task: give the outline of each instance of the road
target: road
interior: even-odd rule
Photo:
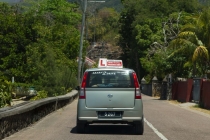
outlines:
[[[145,122],[145,130],[144,135],[137,135],[133,134],[133,127],[126,125],[113,125],[109,124],[97,125],[91,125],[87,127],[85,134],[77,134],[75,126],[76,126],[76,110],[77,100],[68,105],[63,108],[56,111],[50,114],[44,118],[29,127],[22,130],[4,139],[5,140],[64,140],[114,140],[118,139],[123,140],[133,140],[137,139],[146,140],[204,140],[210,140],[210,115],[205,115],[187,108],[172,104],[165,100],[160,100],[156,98],[143,95],[144,110]]]

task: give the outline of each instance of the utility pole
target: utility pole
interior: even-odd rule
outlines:
[[[80,44],[79,56],[78,61],[78,86],[80,86],[81,82],[81,72],[82,58],[83,41],[84,34],[85,22],[86,9],[87,9],[87,0],[81,0],[82,14],[82,25],[81,29]],[[106,2],[104,1],[88,1],[89,2]]]
[[[87,5],[87,0],[83,0],[83,2],[81,2],[82,12],[83,13],[82,16],[82,25],[81,29],[80,44],[79,56],[78,61],[78,86],[80,86],[81,80],[80,81],[81,77],[80,79],[81,70],[81,66],[82,56],[83,42],[84,31],[85,25],[85,16]]]

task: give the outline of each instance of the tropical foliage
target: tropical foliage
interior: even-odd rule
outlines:
[[[124,8],[121,13],[120,24],[120,43],[124,53],[122,56],[123,61],[126,66],[136,70],[140,79],[145,76],[147,80],[151,80],[155,76],[162,80],[167,74],[172,74],[176,77],[192,77],[196,76],[203,77],[206,73],[209,67],[209,31],[208,26],[210,18],[208,8],[206,9],[195,0],[186,1],[176,0],[153,0],[148,3],[144,0],[132,0],[128,1],[122,1]]]
[[[22,3],[11,5],[4,3],[0,3],[0,18],[1,22],[0,29],[1,27],[0,36],[0,71],[7,81],[11,81],[12,76],[16,81],[11,86],[34,86],[38,92],[37,96],[32,99],[34,100],[50,96],[57,96],[70,91],[76,87],[77,81],[77,72],[78,66],[77,57],[79,53],[81,18],[81,11],[80,6],[74,3],[70,3],[65,0],[43,0],[39,1],[27,0]],[[113,41],[113,38],[117,38],[118,34],[117,25],[119,14],[112,8],[105,8],[96,11],[95,16],[93,15],[87,18],[89,22],[93,22],[96,18],[96,22],[85,26],[89,28],[88,35],[89,33],[89,39],[92,43],[95,26],[98,29],[94,36],[100,41],[102,40],[116,44],[116,40]],[[6,94],[11,96],[12,89],[8,91],[1,91],[1,95],[6,98]],[[88,41],[84,41],[84,55],[88,45]],[[5,100],[0,99],[6,104]],[[112,34],[110,36],[106,34]]]
[[[36,86],[36,90],[46,90],[49,96],[64,94],[68,91],[64,91],[64,89],[71,89],[76,87],[77,79],[76,80],[77,70],[77,65],[78,47],[80,35],[78,27],[81,21],[81,15],[78,11],[78,5],[69,3],[64,0],[56,1],[58,0],[49,0],[38,3],[31,3],[29,7],[23,7],[16,5],[11,6],[4,3],[0,3],[0,22],[1,20],[0,29],[0,70],[8,81],[14,76],[16,83],[24,83]]]
[[[7,106],[11,105],[11,102],[12,98],[10,93],[11,89],[11,83],[9,81],[5,80],[5,79],[2,75],[0,78],[0,108],[5,106],[6,104]]]

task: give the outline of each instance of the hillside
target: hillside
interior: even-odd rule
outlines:
[[[120,11],[122,8],[121,0],[105,0],[106,2],[102,5],[104,6],[99,6],[99,8],[106,7],[112,7],[118,11]],[[16,3],[17,3],[24,0],[0,0],[0,2]],[[205,5],[208,4],[209,5],[210,4],[210,0],[198,0],[200,3]],[[68,0],[66,1],[73,2],[78,2],[81,0]]]
[[[100,9],[104,7],[113,8],[117,11],[119,11],[117,12],[121,11],[122,7],[123,7],[121,3],[121,0],[102,0],[106,2],[102,3],[98,4],[100,3],[96,3],[95,4],[97,4],[97,8]],[[70,2],[80,2],[80,0],[67,0]],[[90,4],[89,2],[90,7],[91,6],[94,5],[94,3],[92,3]]]
[[[102,3],[88,3],[88,6],[91,7],[97,6],[98,9],[100,9],[104,7],[114,8],[116,11],[120,11],[122,8],[121,0],[103,0],[106,2]],[[11,3],[11,4],[18,3],[22,1],[25,1],[23,0],[0,0],[0,2],[4,2]],[[73,2],[77,2],[77,3],[81,1],[79,0],[68,0],[66,1]]]
[[[100,9],[104,7],[113,8],[117,11],[120,12],[123,7],[122,2],[121,4],[121,0],[102,0],[106,2],[102,3],[88,3],[88,7],[90,8],[93,7],[97,7],[97,9]],[[11,4],[18,3],[22,1],[25,1],[23,0],[0,0],[0,2],[4,2],[11,3]],[[198,0],[201,4],[206,5],[210,5],[210,0]],[[74,2],[78,3],[81,1],[79,0],[66,0],[70,2]],[[93,1],[94,1],[94,0],[90,0]],[[97,0],[95,0],[96,2]],[[97,1],[101,1],[99,0]]]
[[[0,0],[0,2],[15,3],[18,3],[22,1],[23,0]]]

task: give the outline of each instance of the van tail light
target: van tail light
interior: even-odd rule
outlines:
[[[135,72],[133,72],[133,76],[135,89],[135,99],[141,99],[141,92],[140,87],[137,76]]]
[[[89,72],[85,72],[83,78],[81,85],[80,93],[79,98],[80,99],[85,99],[86,97],[86,91],[85,90],[86,84],[88,73]]]

